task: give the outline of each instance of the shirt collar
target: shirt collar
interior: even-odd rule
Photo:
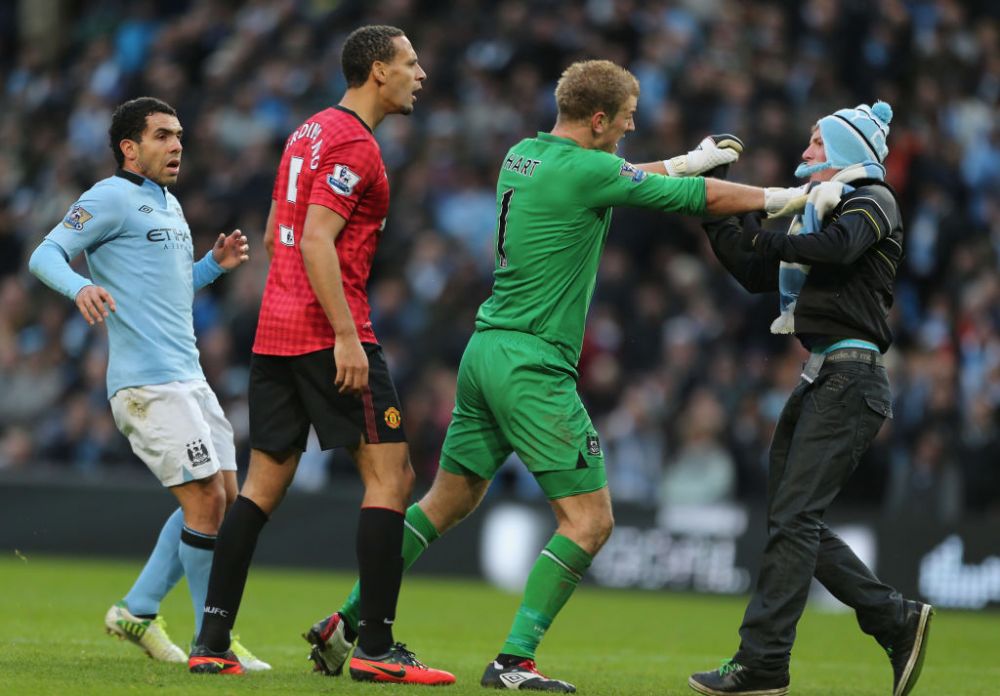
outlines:
[[[373,134],[372,130],[364,120],[354,111],[346,107],[339,105],[333,105],[332,109],[333,108],[342,111],[351,115],[357,119],[365,128],[369,133]]]
[[[118,168],[114,175],[123,178],[138,186],[142,187],[147,180],[154,185],[164,193],[166,192],[166,188],[144,177],[133,172]]]
[[[538,140],[580,147],[583,147],[573,139],[554,135],[548,132],[538,132],[536,136]]]

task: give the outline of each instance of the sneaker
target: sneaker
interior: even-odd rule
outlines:
[[[893,696],[905,696],[910,693],[919,678],[925,656],[931,617],[934,613],[931,605],[909,600],[906,603],[906,617],[903,628],[895,640],[885,648],[892,665],[894,676]]]
[[[314,671],[330,676],[338,676],[342,674],[344,666],[354,646],[352,642],[347,640],[345,633],[346,625],[341,614],[338,612],[319,621],[303,636],[313,647],[308,658],[314,662]]]
[[[151,619],[141,619],[130,613],[124,601],[120,601],[113,605],[106,613],[104,620],[107,633],[116,636],[120,639],[128,640],[142,648],[151,659],[172,663],[182,663],[187,661],[187,655],[180,647],[173,643],[166,631],[166,623],[161,616]]]
[[[753,670],[730,659],[717,670],[693,674],[688,681],[689,686],[699,693],[711,696],[725,696],[731,694],[738,694],[744,696],[787,696],[789,689],[789,676],[787,671],[770,673]]]
[[[190,673],[211,674],[244,674],[244,668],[236,655],[231,648],[221,653],[216,653],[201,645],[193,645],[188,663]]]
[[[505,666],[495,660],[488,665],[481,680],[481,686],[502,689],[547,691],[552,692],[573,693],[577,690],[573,685],[565,681],[549,678],[538,671],[534,660],[526,658],[520,662]]]
[[[240,642],[238,634],[231,634],[231,640],[230,649],[237,657],[244,670],[248,672],[264,671],[271,670],[271,665],[259,659],[248,649]]]
[[[350,661],[349,670],[352,678],[357,681],[367,681],[431,685],[449,685],[455,682],[455,676],[448,672],[428,667],[415,658],[414,654],[401,643],[395,643],[385,655],[374,657],[368,657],[359,646]]]

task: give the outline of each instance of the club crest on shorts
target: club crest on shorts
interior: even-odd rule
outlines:
[[[200,438],[186,444],[187,454],[192,466],[198,466],[210,462],[211,458],[206,446]]]
[[[386,423],[390,428],[395,429],[399,428],[401,421],[401,413],[396,407],[390,407],[384,411],[384,419]]]
[[[74,205],[67,214],[62,223],[64,227],[77,231],[82,231],[85,224],[94,216],[79,205]]]
[[[601,453],[601,448],[599,438],[597,435],[588,435],[586,439],[588,454],[592,456],[599,456]]]

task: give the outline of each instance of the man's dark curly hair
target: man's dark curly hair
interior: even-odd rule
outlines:
[[[368,78],[372,65],[375,61],[390,62],[394,58],[396,50],[392,42],[394,38],[406,35],[401,29],[386,25],[367,25],[354,30],[345,41],[342,52],[342,68],[348,87],[359,87],[365,83]]]
[[[112,116],[109,132],[110,145],[119,168],[124,164],[124,155],[120,147],[120,142],[124,139],[128,139],[139,143],[146,126],[146,119],[149,114],[162,113],[177,117],[175,109],[168,104],[158,99],[151,97],[140,97],[123,103],[116,108]]]

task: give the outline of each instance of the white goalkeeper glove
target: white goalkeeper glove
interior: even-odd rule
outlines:
[[[794,188],[765,188],[765,208],[770,218],[787,217],[801,213],[805,208],[807,201],[812,203],[818,215],[821,220],[838,205],[843,194],[843,183],[831,181],[826,181],[813,185],[807,184],[803,186]]]
[[[838,206],[843,195],[844,183],[833,181],[827,181],[818,184],[810,190],[807,199],[813,205],[819,220],[823,220],[831,211]]]
[[[729,134],[710,135],[703,139],[697,148],[683,155],[662,161],[668,174],[673,177],[698,176],[717,167],[728,165],[737,161],[744,148],[742,141],[736,136]]]
[[[765,188],[765,209],[769,218],[788,217],[801,213],[806,204],[808,184],[800,187],[788,188]]]

